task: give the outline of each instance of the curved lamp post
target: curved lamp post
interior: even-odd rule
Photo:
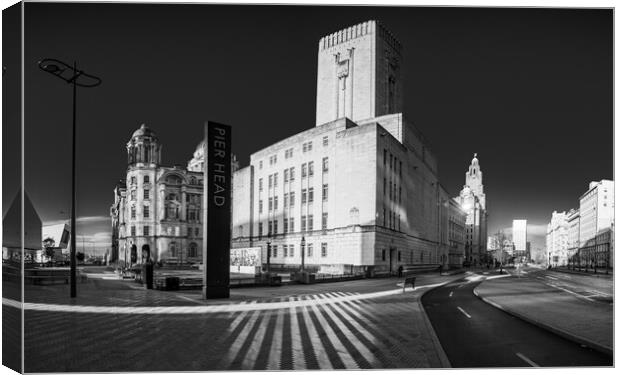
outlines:
[[[77,69],[77,65],[75,61],[72,66],[59,60],[50,58],[46,58],[39,61],[38,65],[40,69],[59,78],[73,86],[73,111],[72,134],[72,180],[71,227],[70,273],[70,295],[72,299],[76,297],[76,236],[76,216],[75,212],[76,198],[76,180],[75,176],[76,164],[76,102],[77,86],[84,87],[94,87],[101,84],[101,79]]]

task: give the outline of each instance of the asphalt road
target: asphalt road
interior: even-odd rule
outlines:
[[[473,289],[482,281],[481,277],[470,276],[430,291],[423,296],[422,303],[453,368],[486,367],[539,367],[562,366],[612,366],[614,361],[611,357],[579,345],[510,315],[478,299],[473,293]]]

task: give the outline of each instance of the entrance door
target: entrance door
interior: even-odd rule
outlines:
[[[397,251],[396,248],[390,248],[389,252],[390,256],[390,263],[389,267],[390,273],[391,275],[395,274],[398,267]]]

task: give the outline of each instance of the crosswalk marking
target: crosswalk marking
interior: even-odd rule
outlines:
[[[300,332],[298,318],[295,307],[290,307],[289,312],[291,319],[292,350],[293,360],[293,369],[299,370],[300,369],[306,369],[306,363],[304,358]]]
[[[284,310],[278,310],[277,314],[275,327],[274,334],[272,340],[271,347],[269,355],[268,368],[271,369],[280,369],[280,359],[281,351],[282,347],[283,329]]]
[[[310,340],[313,351],[317,358],[318,364],[321,369],[333,369],[331,362],[327,356],[325,348],[321,345],[319,340]],[[308,330],[308,334],[310,338],[317,338],[319,337],[313,322],[310,317],[310,313],[307,306],[301,308],[304,321],[306,326]],[[321,346],[317,348],[316,344]]]
[[[317,318],[322,329],[325,330],[327,338],[331,343],[336,350],[336,353],[341,360],[347,368],[359,369],[359,367],[351,356],[346,348],[336,334],[316,305],[312,305],[311,307],[315,314]]]

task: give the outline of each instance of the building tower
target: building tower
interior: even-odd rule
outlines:
[[[317,91],[316,122],[317,126],[344,117],[357,121],[402,112],[402,87],[401,66],[402,62],[401,45],[391,33],[376,21],[368,21],[347,28],[323,37],[319,42],[317,80]]]
[[[467,171],[465,177],[466,182],[460,193],[459,197],[455,198],[461,205],[467,214],[466,222],[465,255],[465,259],[471,263],[482,263],[488,261],[487,251],[487,224],[486,197],[484,192],[483,175],[476,152]]]

